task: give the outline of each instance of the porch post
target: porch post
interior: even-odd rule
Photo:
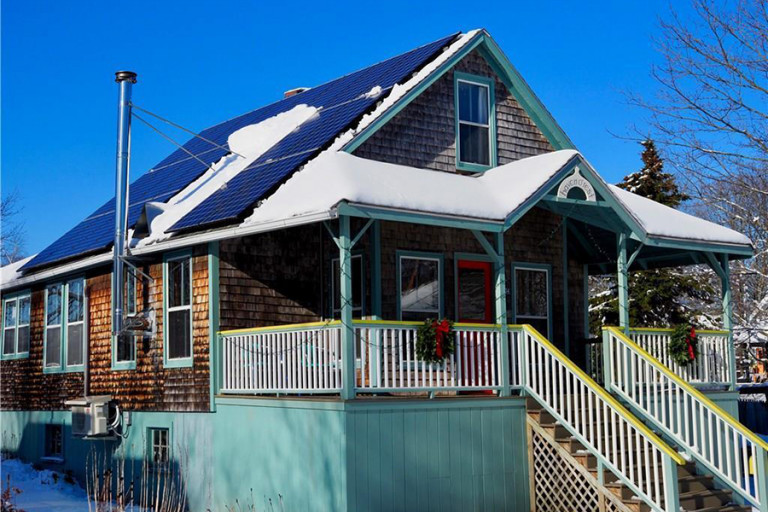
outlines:
[[[372,229],[371,250],[371,313],[374,319],[381,320],[382,316],[381,273],[381,228],[379,220],[375,220],[370,228]]]
[[[355,384],[356,380],[355,369],[355,356],[353,318],[352,289],[351,248],[350,217],[342,214],[339,218],[339,233],[340,267],[340,281],[339,285],[340,297],[341,339],[342,373],[342,388],[341,395],[343,399],[353,399],[355,395]]]
[[[722,274],[721,273],[722,295],[723,327],[728,333],[728,348],[729,356],[728,367],[730,384],[731,390],[735,390],[737,381],[736,374],[736,360],[735,349],[733,341],[733,321],[732,296],[730,282],[730,268],[727,254],[721,254],[721,262]]]
[[[627,234],[623,232],[618,234],[617,261],[617,271],[619,319],[620,325],[627,335],[629,330],[629,302],[628,279],[627,256]]]
[[[500,381],[501,387],[499,396],[507,396],[511,395],[510,388],[509,346],[506,293],[506,272],[504,250],[504,232],[494,234],[496,254],[494,265],[495,277],[495,301],[496,323],[500,325],[499,337],[500,337],[499,351],[500,363]]]

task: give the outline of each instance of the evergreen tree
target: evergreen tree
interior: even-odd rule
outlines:
[[[677,324],[693,322],[699,324],[708,322],[703,316],[702,304],[706,303],[714,293],[709,280],[697,269],[684,271],[677,269],[658,269],[646,271],[634,271],[629,274],[630,325],[648,327],[669,327]],[[643,150],[641,156],[644,166],[640,171],[628,175],[616,186],[674,208],[690,198],[677,187],[674,176],[663,171],[663,162],[652,140],[642,141]],[[590,330],[597,335],[603,325],[619,325],[618,290],[615,276],[590,279]]]

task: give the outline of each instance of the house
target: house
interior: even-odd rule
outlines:
[[[2,271],[3,337],[0,398],[3,448],[27,459],[71,469],[82,478],[93,453],[153,466],[173,460],[183,471],[186,497],[192,510],[220,510],[254,496],[257,505],[282,503],[286,510],[729,510],[768,509],[767,444],[739,423],[730,319],[729,261],[751,257],[754,248],[746,236],[608,185],[575,147],[487,32],[478,30],[447,37],[317,87],[292,91],[284,99],[203,131],[131,184],[126,209],[126,258],[111,254],[123,196],[109,201],[37,255]],[[722,279],[724,330],[699,332],[696,360],[680,366],[669,357],[670,330],[628,326],[627,271],[708,263]],[[588,339],[588,275],[618,274],[623,324],[605,327],[600,344]],[[109,436],[78,436],[85,424],[73,407],[105,407]],[[135,75],[118,73],[124,109]],[[456,321],[440,341],[428,319]],[[423,347],[443,355],[427,361]]]

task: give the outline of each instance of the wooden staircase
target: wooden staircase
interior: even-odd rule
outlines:
[[[678,466],[678,484],[681,510],[688,512],[751,512],[752,507],[733,504],[732,491],[716,488],[713,477],[697,474],[693,463]],[[580,442],[573,437],[565,427],[556,421],[554,417],[540,406],[538,402],[530,398],[527,402],[528,417],[539,427],[536,431],[548,436],[570,455],[569,460],[573,460],[587,470],[595,482],[600,480],[597,457],[589,452]],[[650,506],[641,500],[614,475],[606,469],[603,473],[603,487],[621,500],[624,509],[634,512],[642,512],[651,511]],[[634,451],[632,460],[639,461],[639,455]],[[595,417],[590,412],[587,417]]]

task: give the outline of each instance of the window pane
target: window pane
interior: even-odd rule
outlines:
[[[475,123],[487,125],[489,116],[489,88],[484,86],[460,81],[458,84],[459,94],[459,120]]]
[[[117,342],[116,361],[119,362],[134,361],[135,341],[135,336],[124,334],[118,337]]]
[[[351,258],[352,268],[352,298],[353,310],[360,313],[362,310],[362,287],[363,279],[362,256],[356,256]],[[334,291],[333,306],[334,312],[338,312],[341,306],[340,282],[340,264],[339,260],[333,260],[333,287]]]
[[[10,300],[5,302],[4,323],[4,327],[15,327],[17,320],[17,305],[16,300]]]
[[[401,261],[401,291],[400,304],[404,319],[407,312],[430,312],[434,315],[439,314],[439,298],[441,293],[439,283],[439,262],[435,260],[420,259],[404,257]]]
[[[189,259],[177,260],[168,262],[168,291],[169,295],[168,300],[168,306],[173,307],[187,305],[190,303],[189,277]]]
[[[126,272],[126,296],[125,300],[126,314],[131,315],[136,314],[136,276],[129,272]]]
[[[62,285],[52,285],[47,288],[47,318],[46,325],[57,325],[61,324],[62,291]]]
[[[63,429],[61,425],[46,425],[45,430],[45,447],[44,456],[49,457],[63,457]]]
[[[521,269],[517,269],[515,277],[516,279],[516,309],[518,317],[523,316],[548,317],[548,295],[547,272]]]
[[[458,273],[459,285],[458,312],[459,320],[464,321],[485,321],[488,309],[487,298],[487,290],[486,273],[483,269],[477,268],[459,268]]]
[[[16,333],[15,328],[4,329],[3,344],[3,354],[7,355],[15,353],[15,335]]]
[[[76,280],[68,282],[68,312],[67,316],[69,322],[77,322],[83,320],[84,288],[84,280]]]
[[[459,145],[460,143],[459,153],[461,162],[470,163],[474,163],[482,165],[490,165],[489,134],[489,128],[470,125],[460,124],[459,129]]]
[[[61,327],[48,327],[46,334],[46,354],[45,363],[47,367],[56,366],[60,366],[61,348]]]
[[[29,351],[30,327],[28,326],[18,327],[18,344],[17,353],[24,353]]]
[[[168,317],[169,321],[168,334],[169,338],[168,343],[168,356],[170,359],[181,358],[186,358],[191,356],[190,331],[190,310],[183,310],[169,312]]]
[[[83,364],[83,350],[84,346],[83,339],[83,326],[82,322],[77,324],[68,326],[67,337],[67,365],[79,365]]]
[[[18,325],[25,325],[30,323],[30,319],[31,299],[28,295],[19,299],[19,304]]]

